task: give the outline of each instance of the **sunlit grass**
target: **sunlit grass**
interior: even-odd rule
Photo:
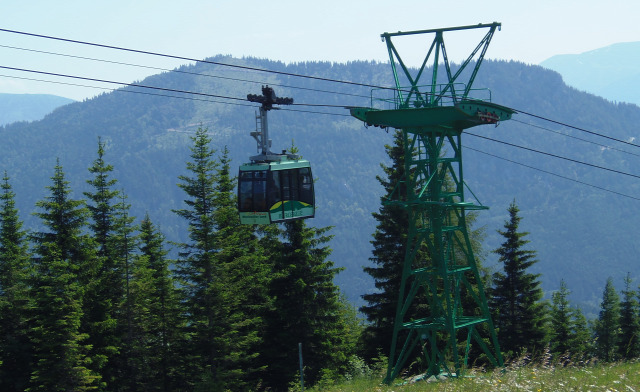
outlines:
[[[382,375],[367,377],[362,377],[332,385],[321,385],[304,390],[308,391],[343,392],[362,392],[366,391],[381,392],[407,392],[420,391],[424,392],[439,391],[461,392],[526,391],[536,392],[551,391],[579,391],[640,392],[640,362],[625,362],[624,363],[602,364],[586,363],[588,364],[562,366],[558,365],[512,365],[504,369],[487,372],[477,371],[469,371],[469,377],[430,382],[424,380],[413,383],[401,384],[402,380],[398,380],[394,385],[388,386],[381,383]]]

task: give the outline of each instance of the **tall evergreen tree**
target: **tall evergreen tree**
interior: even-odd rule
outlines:
[[[391,161],[391,166],[381,165],[386,177],[377,176],[377,180],[384,186],[385,194],[381,199],[382,205],[379,212],[372,214],[378,223],[371,242],[374,248],[373,255],[370,259],[374,265],[364,268],[364,272],[372,276],[377,291],[361,296],[366,303],[359,310],[365,315],[368,322],[362,336],[362,354],[369,361],[380,354],[389,355],[389,348],[393,331],[406,247],[408,225],[408,215],[402,207],[396,204],[384,204],[385,200],[391,197],[394,191],[402,192],[401,187],[395,188],[404,177],[405,171],[403,139],[402,131],[396,131],[393,145],[386,145],[385,148]],[[393,197],[402,197],[401,194]]]
[[[267,339],[263,351],[269,367],[265,384],[275,391],[286,391],[289,383],[295,381],[298,367],[298,344],[301,343],[305,367],[304,378],[310,385],[317,382],[322,375],[322,371],[339,372],[343,370],[349,353],[345,349],[346,327],[342,318],[342,309],[338,287],[334,285],[333,278],[339,271],[328,258],[331,251],[325,244],[332,238],[327,233],[331,228],[312,228],[307,226],[304,220],[296,220],[284,223],[284,229],[279,234],[281,241],[271,236],[274,267],[273,276],[270,286],[270,293],[274,300],[274,309],[267,318]]]
[[[123,336],[118,327],[118,312],[124,297],[124,281],[122,259],[117,255],[115,235],[116,225],[116,207],[118,203],[119,191],[113,189],[118,181],[109,177],[114,168],[104,161],[104,143],[99,139],[98,144],[97,156],[89,170],[94,177],[86,182],[93,188],[83,194],[89,199],[87,206],[91,216],[89,227],[97,245],[96,275],[86,288],[85,315],[83,319],[83,330],[89,335],[88,342],[91,346],[94,360],[91,365],[96,371],[100,371],[106,384],[107,390],[118,390],[117,383],[124,378],[122,367],[124,363],[117,358],[117,354],[123,342]]]
[[[550,313],[551,325],[550,348],[552,353],[559,355],[563,355],[572,351],[572,314],[568,297],[570,293],[563,279],[561,280],[559,290],[552,294],[552,301]]]
[[[18,211],[15,206],[15,194],[12,190],[6,171],[2,181],[0,200],[0,390],[9,392],[14,391],[22,391],[26,388],[31,370],[33,349],[30,342],[28,333],[30,325],[31,303],[28,290],[29,264],[30,255],[28,249],[27,234],[22,228],[23,224],[18,215]]]
[[[595,321],[594,326],[596,341],[596,354],[599,359],[606,361],[615,361],[618,357],[618,347],[620,335],[620,299],[614,287],[612,278],[608,278],[603,294],[599,316]]]
[[[618,351],[621,358],[626,359],[631,359],[640,356],[640,307],[637,300],[637,291],[631,289],[632,278],[629,272],[624,280],[625,288],[622,292],[622,300],[620,306],[620,338]]]
[[[214,201],[216,208],[213,214],[219,251],[216,258],[225,282],[225,289],[230,293],[227,297],[229,309],[228,326],[223,336],[225,349],[223,366],[224,370],[224,383],[229,390],[239,391],[257,389],[267,366],[258,353],[264,335],[264,318],[271,305],[268,289],[271,272],[271,266],[261,248],[252,226],[240,224],[236,195],[234,191],[236,185],[230,173],[229,150],[225,147],[219,158],[216,173],[217,180],[214,189]]]
[[[109,239],[109,258],[113,260],[111,264],[115,267],[111,276],[120,281],[122,286],[119,292],[114,291],[115,314],[116,328],[115,335],[121,341],[119,351],[115,356],[113,362],[116,364],[112,368],[117,378],[113,384],[113,390],[124,391],[129,390],[133,391],[137,390],[134,380],[137,371],[134,367],[136,353],[133,349],[134,344],[133,327],[134,312],[133,307],[133,298],[131,294],[131,287],[133,276],[133,266],[134,254],[137,244],[137,237],[134,233],[136,229],[133,223],[135,218],[129,215],[130,206],[125,195],[120,191],[119,200],[115,206],[115,213],[113,217],[113,232]]]
[[[536,352],[542,349],[547,344],[547,317],[545,304],[542,300],[543,293],[540,287],[539,274],[533,274],[526,271],[537,262],[535,251],[523,249],[530,242],[524,239],[528,233],[518,231],[521,218],[518,214],[519,210],[514,200],[508,208],[509,220],[504,223],[504,231],[497,231],[505,238],[501,246],[493,252],[499,255],[499,260],[503,266],[503,272],[496,272],[493,277],[493,286],[490,291],[489,300],[489,306],[494,316],[494,324],[498,331],[498,339],[503,353],[519,354],[524,349],[530,352]]]
[[[51,184],[48,188],[51,194],[35,205],[43,211],[35,214],[42,222],[47,231],[33,233],[32,237],[35,247],[34,266],[35,270],[31,287],[35,310],[34,326],[31,333],[35,349],[35,360],[28,391],[74,391],[95,390],[99,385],[101,376],[86,366],[94,360],[89,354],[89,347],[86,342],[88,336],[80,330],[83,313],[84,290],[95,275],[95,259],[94,244],[89,236],[83,233],[88,213],[83,201],[74,200],[69,197],[70,191],[61,166],[58,161]]]
[[[164,248],[164,237],[151,221],[147,214],[141,223],[140,230],[139,256],[135,258],[130,296],[132,304],[133,324],[133,345],[134,359],[132,363],[136,370],[134,377],[135,390],[160,391],[166,392],[183,389],[184,384],[179,375],[179,348],[182,342],[180,333],[183,328],[178,291],[175,286],[170,268],[170,262],[167,258],[167,252]]]
[[[188,377],[195,382],[222,383],[221,367],[224,349],[221,337],[225,334],[229,311],[229,302],[221,267],[215,258],[220,250],[214,217],[218,163],[214,158],[215,151],[210,146],[211,141],[205,129],[199,129],[194,137],[191,149],[191,161],[187,162],[187,169],[192,176],[181,175],[179,186],[186,194],[188,198],[184,201],[186,208],[173,211],[187,221],[190,242],[181,244],[177,271],[183,291],[185,311],[189,316],[188,332],[191,369],[192,373]]]

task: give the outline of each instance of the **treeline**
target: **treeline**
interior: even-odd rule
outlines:
[[[0,391],[208,391],[287,390],[290,383],[298,381],[300,353],[304,361],[304,375],[306,384],[345,373],[355,350],[359,327],[354,309],[343,300],[333,280],[338,270],[329,259],[329,228],[310,228],[302,221],[264,227],[239,224],[228,150],[214,151],[206,130],[200,129],[192,139],[191,155],[178,185],[185,195],[184,208],[173,211],[188,223],[188,242],[167,244],[160,228],[146,216],[136,225],[126,196],[112,176],[113,167],[106,162],[103,142],[98,141],[97,157],[89,169],[89,189],[82,200],[73,199],[60,161],[56,164],[47,196],[36,203],[40,229],[26,232],[19,217],[9,176],[4,172],[0,204]],[[178,260],[168,259],[168,246],[179,248]]]

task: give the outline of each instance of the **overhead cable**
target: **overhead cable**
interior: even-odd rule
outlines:
[[[209,77],[219,79],[259,84],[268,84],[263,81],[259,81],[215,75],[208,73],[201,73],[186,71],[178,69],[171,69],[130,63],[96,58],[46,51],[32,49],[6,45],[0,45],[0,48],[6,48],[10,49],[30,52],[64,57],[85,60],[121,65],[167,72],[184,74],[198,76]],[[298,90],[302,90],[326,93],[364,98],[370,98],[369,96],[365,95],[334,91],[309,88],[273,83],[267,83],[273,86],[285,87]]]
[[[134,49],[115,46],[57,37],[46,35],[25,32],[0,28],[0,32],[4,32],[54,40],[65,42],[85,45],[129,52],[187,61],[192,62],[196,62],[215,65],[255,71],[272,73],[287,76],[298,77],[337,83],[373,88],[382,88],[391,89],[393,88],[376,86],[369,84],[334,79],[304,75],[289,72],[270,70],[254,67],[197,59],[148,51]]]
[[[640,175],[637,175],[630,173],[623,172],[618,170],[612,169],[597,165],[561,156],[526,147],[503,141],[483,136],[468,132],[465,134],[469,135],[487,140],[522,149],[544,155],[560,159],[587,166],[623,175],[640,179]]]
[[[593,188],[611,193],[628,198],[640,201],[640,198],[632,196],[598,186],[578,180],[564,176],[532,166],[528,165],[489,153],[468,146],[464,148],[470,150],[480,153],[515,164],[531,169],[550,175],[567,180],[583,185],[588,186]]]

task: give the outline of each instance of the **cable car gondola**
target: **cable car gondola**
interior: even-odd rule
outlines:
[[[242,165],[239,170],[238,183],[238,208],[241,224],[266,224],[298,219],[314,218],[315,213],[315,203],[313,179],[309,161],[300,158],[294,154],[288,154],[284,151],[280,154],[275,154],[269,151],[271,143],[268,137],[267,111],[273,109],[272,104],[290,104],[294,101],[290,98],[277,98],[272,88],[265,86],[262,90],[263,96],[248,95],[248,100],[262,103],[257,121],[256,132],[251,133],[258,143],[258,148],[262,153],[250,158],[252,162]]]
[[[313,218],[315,214],[315,206],[312,171],[309,162],[305,160],[292,160],[286,159],[279,162],[271,162],[246,164],[240,167],[238,185],[238,193],[240,220],[244,224],[267,224],[296,219]]]

